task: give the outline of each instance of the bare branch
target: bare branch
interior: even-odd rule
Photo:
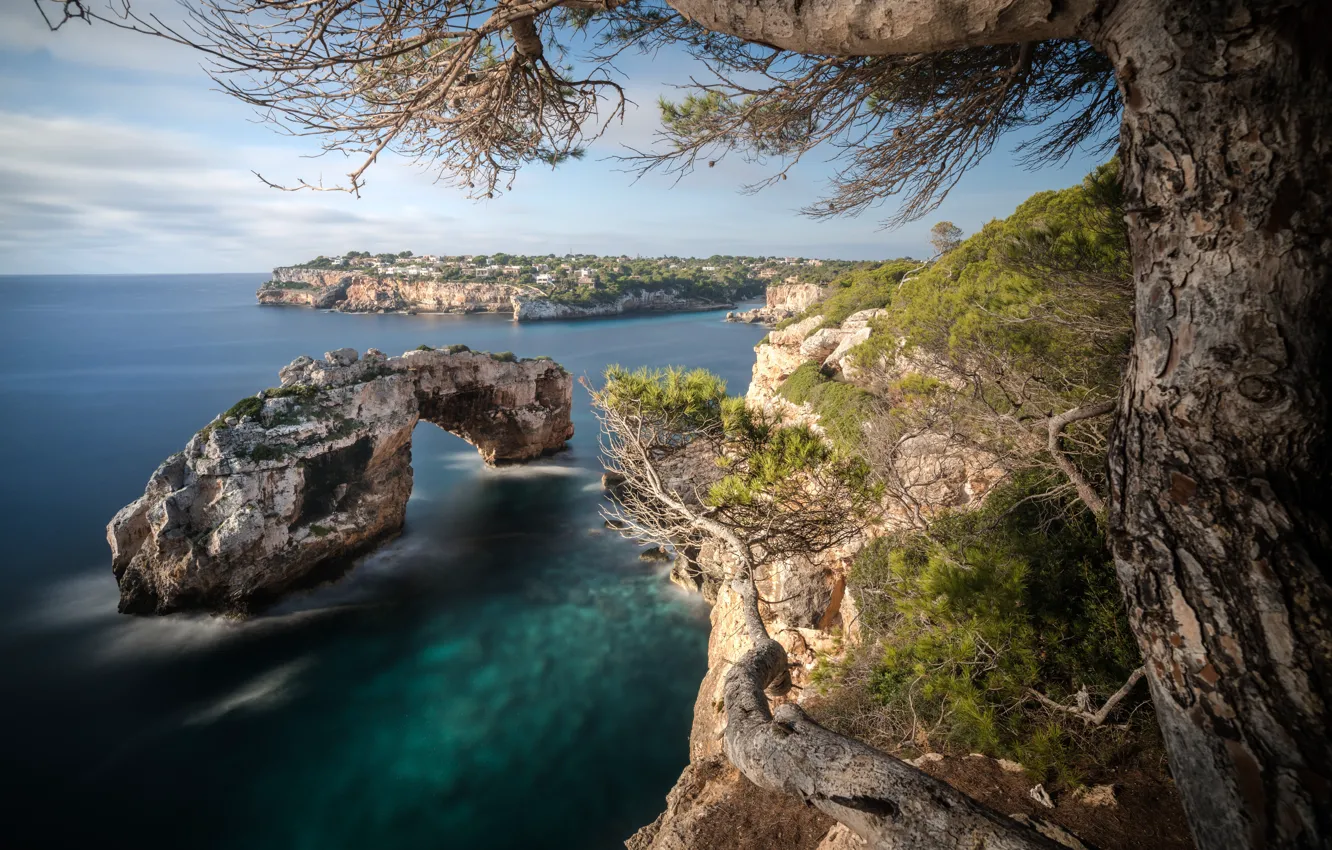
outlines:
[[[1069,706],[1058,703],[1034,689],[1028,689],[1029,695],[1047,707],[1056,710],[1071,714],[1091,725],[1099,726],[1104,724],[1112,712],[1127,696],[1140,679],[1145,675],[1145,669],[1141,666],[1132,672],[1124,684],[1103,705],[1097,712],[1089,711],[1087,705],[1090,699],[1084,686],[1075,698],[1077,705]]]

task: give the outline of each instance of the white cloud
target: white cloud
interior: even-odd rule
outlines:
[[[0,47],[18,51],[46,51],[58,59],[79,65],[178,74],[198,74],[201,56],[190,49],[100,23],[91,25],[77,20],[66,22],[56,33],[50,30],[33,2],[10,2],[0,5]],[[182,6],[174,0],[133,0],[132,9],[142,17],[155,16],[167,24],[178,25],[182,22]],[[59,4],[43,0],[47,15],[54,21],[58,20]],[[97,0],[90,4],[104,14],[107,6],[97,6]]]

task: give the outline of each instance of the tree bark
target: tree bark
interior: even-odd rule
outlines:
[[[1136,290],[1136,340],[1111,442],[1109,520],[1116,563],[1173,769],[1198,846],[1207,850],[1250,847],[1309,848],[1332,846],[1332,530],[1328,422],[1332,377],[1329,213],[1332,209],[1332,99],[1327,7],[1321,3],[1250,0],[1121,0],[1107,12],[1092,41],[1115,62],[1125,108],[1121,141]]]
[[[794,52],[855,56],[919,53],[985,45],[1017,43],[1074,37],[1099,0],[926,0],[753,0],[734,2],[718,0],[666,0],[677,12],[710,30]]]

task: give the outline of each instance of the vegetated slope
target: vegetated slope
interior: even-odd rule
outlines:
[[[887,485],[888,498],[908,503],[907,521],[873,539],[857,554],[847,579],[861,616],[859,645],[822,663],[815,674],[823,694],[816,712],[825,723],[880,746],[918,752],[980,753],[1017,761],[1055,793],[1124,778],[1162,783],[1164,765],[1146,687],[1139,684],[1104,724],[1095,725],[1041,701],[1096,710],[1125,684],[1139,664],[1100,518],[1084,503],[1050,447],[1050,418],[1069,411],[1099,409],[1115,398],[1131,335],[1129,261],[1118,201],[1116,164],[1111,162],[1071,189],[1034,195],[1006,219],[991,222],[957,248],[915,273],[898,262],[841,279],[828,300],[806,312],[824,328],[839,325],[859,310],[876,309],[869,336],[833,363],[806,361],[780,385],[780,396],[809,407],[839,449],[864,456]],[[932,478],[911,480],[911,441],[924,438],[944,452],[984,453],[1006,472],[975,502],[959,509],[927,504]],[[1057,452],[1095,492],[1102,492],[1107,414],[1081,421],[1058,435]]]
[[[1115,397],[1131,334],[1129,270],[1114,162],[1069,190],[1040,193],[933,262],[896,261],[833,280],[828,298],[778,327],[759,345],[748,405],[821,430],[839,457],[863,459],[883,492],[884,514],[853,543],[818,553],[781,553],[764,581],[769,631],[788,649],[797,698],[824,724],[904,757],[944,754],[920,763],[1005,811],[1042,811],[1103,847],[1188,847],[1188,834],[1165,765],[1146,688],[1133,676],[1140,659],[1128,628],[1099,513],[1109,404]],[[731,645],[732,613],[723,587],[715,610],[709,674],[699,694],[691,752],[697,765],[714,756],[708,740],[720,720],[715,686],[742,647]],[[1016,783],[991,781],[992,760],[966,761],[970,752],[1021,763]],[[1129,682],[1136,682],[1098,724],[1082,716],[1093,714]],[[1024,794],[1038,782],[1055,798],[1053,814]],[[1083,787],[1115,785],[1088,798]]]

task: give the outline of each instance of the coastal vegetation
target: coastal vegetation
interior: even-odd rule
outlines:
[[[626,295],[665,290],[673,291],[677,297],[718,304],[761,295],[767,282],[824,283],[852,270],[877,267],[875,262],[813,259],[798,257],[758,257],[715,255],[705,258],[671,256],[651,258],[581,254],[522,255],[502,253],[487,255],[446,255],[416,254],[410,251],[376,254],[366,251],[350,251],[339,257],[322,256],[287,268],[303,270],[352,272],[408,281],[509,284],[559,304],[585,306],[610,303]],[[265,288],[301,290],[316,288],[308,282],[274,281],[265,284]]]
[[[816,558],[833,543],[859,542],[846,580],[860,612],[857,641],[846,639],[814,669],[819,694],[807,707],[826,727],[901,755],[977,752],[1022,763],[1032,781],[1065,792],[1129,766],[1159,776],[1164,754],[1145,689],[1133,688],[1142,674],[1105,534],[1102,494],[1108,412],[1130,344],[1128,267],[1116,162],[1111,161],[1068,190],[1041,193],[964,241],[948,230],[949,249],[931,262],[896,261],[846,274],[830,283],[828,297],[779,329],[805,320],[806,334],[837,327],[860,310],[877,310],[867,338],[844,355],[849,373],[812,359],[801,364],[778,387],[776,396],[813,414],[818,430],[791,425],[727,395],[721,379],[700,371],[610,369],[594,401],[606,427],[609,467],[627,478],[614,513],[619,525],[647,542],[699,546],[700,526],[746,550],[751,570],[768,572],[774,559]],[[998,471],[982,502],[958,509],[928,501],[935,478],[920,479],[908,470],[952,455]],[[650,494],[665,486],[637,467],[661,466],[702,440],[711,445],[719,471],[705,491]],[[788,511],[815,525],[773,540],[771,528],[791,525]],[[845,529],[813,504],[846,507]],[[821,500],[830,480],[842,482],[836,500]]]

